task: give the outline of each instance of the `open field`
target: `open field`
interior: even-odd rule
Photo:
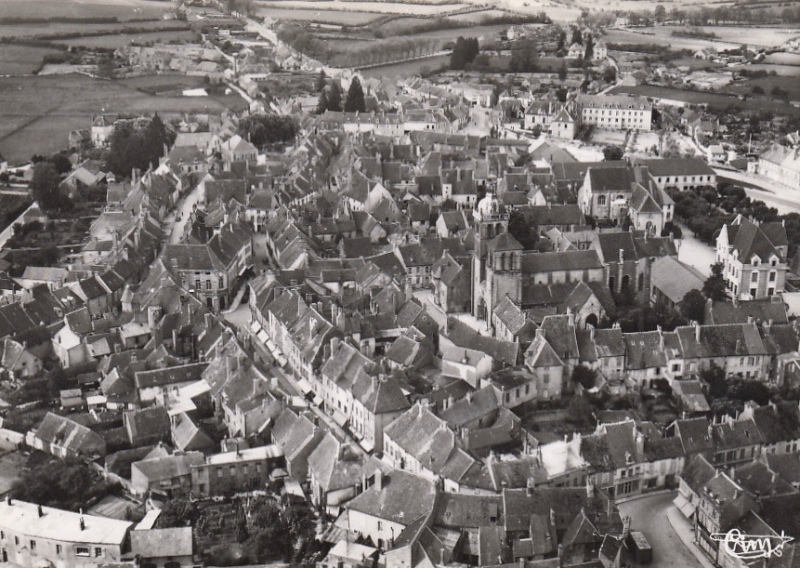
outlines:
[[[544,11],[553,21],[557,22],[572,23],[580,16],[581,11],[581,7],[551,0],[497,0],[491,4],[494,8],[509,10],[522,14],[537,14]],[[591,11],[596,10],[598,4],[593,0],[585,0],[592,4],[586,7]],[[485,5],[485,0],[465,0],[472,4]],[[605,4],[603,8],[608,9]]]
[[[203,77],[182,75],[176,73],[171,74],[146,75],[146,76],[126,78],[118,81],[126,86],[152,94],[156,94],[193,88],[198,88],[206,86]]]
[[[27,160],[34,153],[44,154],[63,148],[66,144],[69,130],[90,127],[92,115],[99,113],[143,114],[148,115],[157,112],[166,116],[188,112],[219,112],[226,107],[241,111],[247,104],[237,95],[192,98],[177,96],[156,96],[145,93],[119,82],[98,80],[81,75],[34,77],[0,78],[0,151],[12,164]]]
[[[264,16],[279,20],[290,21],[315,22],[323,24],[346,25],[363,25],[381,18],[382,14],[371,12],[360,12],[337,10],[296,9],[282,8],[264,7],[259,6],[256,13],[260,16]]]
[[[768,72],[774,72],[779,76],[793,78],[795,82],[800,82],[797,78],[800,77],[800,66],[788,65],[757,64],[756,64],[750,64],[745,68],[752,70],[764,70]]]
[[[622,86],[613,88],[609,93],[626,93],[654,98],[661,98],[681,101],[691,104],[707,104],[711,107],[722,109],[733,107],[749,110],[766,110],[779,113],[800,116],[800,109],[793,107],[782,102],[763,98],[750,98],[746,100],[741,100],[736,96],[727,94],[684,90],[675,88],[650,85],[641,85],[639,86]]]
[[[771,76],[749,80],[740,84],[733,85],[729,88],[731,92],[738,94],[751,94],[753,86],[760,86],[766,94],[770,94],[775,87],[779,88],[789,93],[789,99],[795,101],[800,101],[800,80],[797,79],[800,75],[800,68],[794,68],[797,73],[793,76]]]
[[[450,13],[456,10],[463,9],[466,5],[460,3],[433,5],[429,4],[406,4],[390,2],[366,2],[354,1],[342,2],[334,0],[282,0],[277,2],[267,1],[258,1],[255,8],[259,14],[265,9],[311,10],[318,11],[320,16],[330,11],[343,11],[348,12],[388,14],[400,14],[430,16]]]
[[[779,28],[771,27],[739,26],[712,26],[700,28],[705,31],[713,33],[720,37],[720,41],[742,44],[747,44],[750,48],[757,47],[771,47],[780,45],[791,39],[800,35],[800,28],[796,27]]]
[[[175,7],[172,3],[149,0],[6,0],[0,0],[0,18],[90,18],[117,17],[120,21],[125,20],[149,18],[159,18],[166,13],[173,13]]]
[[[71,47],[76,46],[95,48],[118,49],[133,43],[141,45],[149,43],[166,42],[174,41],[187,42],[195,40],[195,33],[189,30],[184,31],[167,31],[133,34],[117,34],[86,37],[64,40],[60,40],[57,42]]]
[[[39,68],[45,55],[58,53],[56,50],[44,48],[4,44],[0,46],[0,75],[16,75],[31,74]]]
[[[25,38],[35,37],[44,38],[64,34],[112,33],[131,28],[145,28],[152,32],[164,28],[173,28],[184,24],[180,21],[172,20],[167,21],[161,20],[153,20],[144,22],[119,22],[115,23],[77,22],[47,22],[23,24],[6,24],[0,23],[0,37]],[[2,7],[2,0],[0,0],[0,7]]]
[[[672,36],[671,32],[681,28],[665,26],[653,28],[619,29],[620,28],[609,29],[603,39],[606,43],[621,44],[641,44],[645,43],[668,47],[675,50],[682,49],[688,49],[694,51],[707,47],[713,47],[719,50],[728,49],[738,49],[742,42],[737,43],[695,38],[689,38]]]
[[[442,55],[398,64],[376,67],[362,70],[358,73],[366,77],[406,77],[420,74],[426,69],[431,71],[436,70],[449,65],[450,59],[450,55]]]

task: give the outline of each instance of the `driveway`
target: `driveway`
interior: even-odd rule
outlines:
[[[631,529],[641,531],[649,541],[653,549],[653,561],[649,566],[654,568],[693,567],[699,567],[703,566],[678,536],[668,520],[667,512],[674,507],[672,503],[678,492],[668,492],[632,500],[619,505],[620,515],[631,517]]]

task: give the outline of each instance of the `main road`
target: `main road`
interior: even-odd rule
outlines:
[[[677,496],[677,492],[669,492],[656,494],[635,499],[619,504],[620,515],[631,517],[631,530],[641,531],[649,541],[653,549],[653,561],[649,566],[654,568],[695,567],[703,568],[707,564],[701,563],[678,535],[668,519],[668,512],[679,515],[672,503],[673,499]],[[685,519],[678,519],[685,523]],[[688,530],[688,526],[683,528]]]

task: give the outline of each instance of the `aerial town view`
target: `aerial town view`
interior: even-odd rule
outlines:
[[[800,568],[800,0],[0,0],[0,568],[204,568],[246,566],[346,568],[715,568]]]

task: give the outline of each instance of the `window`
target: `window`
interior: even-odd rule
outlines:
[[[211,280],[206,280],[206,290],[211,290],[212,288],[212,284]]]
[[[82,546],[78,546],[77,548],[76,546],[76,555],[79,556],[86,556],[86,557],[90,556],[90,552],[89,547]]]
[[[236,467],[234,466],[230,466],[229,471],[231,477],[234,477],[236,474]]]
[[[5,540],[5,535],[4,531],[0,531],[0,540]]]
[[[224,284],[224,277],[220,277],[218,283],[218,287],[221,289],[225,287]]]
[[[102,557],[103,555],[103,549],[100,547],[95,547],[94,550],[94,556],[97,557]]]
[[[382,521],[378,520],[380,521],[377,521],[377,530],[382,530]]]
[[[248,465],[246,464],[244,464],[242,468],[242,472],[245,477],[248,473]]]
[[[600,197],[599,195],[597,201],[598,205],[602,206],[606,204],[606,197],[602,195]]]
[[[30,540],[30,549],[31,551],[35,551],[36,549],[36,541],[34,540]]]
[[[57,544],[56,547],[56,551],[58,555],[61,555],[62,553],[62,546],[59,544]]]
[[[758,282],[758,272],[752,272],[751,277],[751,282],[756,283],[754,282]]]
[[[775,271],[771,271],[769,274],[769,282],[775,282],[776,280],[776,273]]]
[[[198,490],[200,494],[204,494],[205,492],[205,484],[201,483],[199,484],[198,485]]]
[[[15,545],[17,545],[18,547],[19,543],[19,537],[16,536],[14,537]]]
[[[222,468],[218,468],[217,471],[217,477],[220,478],[223,476],[223,472]]]

